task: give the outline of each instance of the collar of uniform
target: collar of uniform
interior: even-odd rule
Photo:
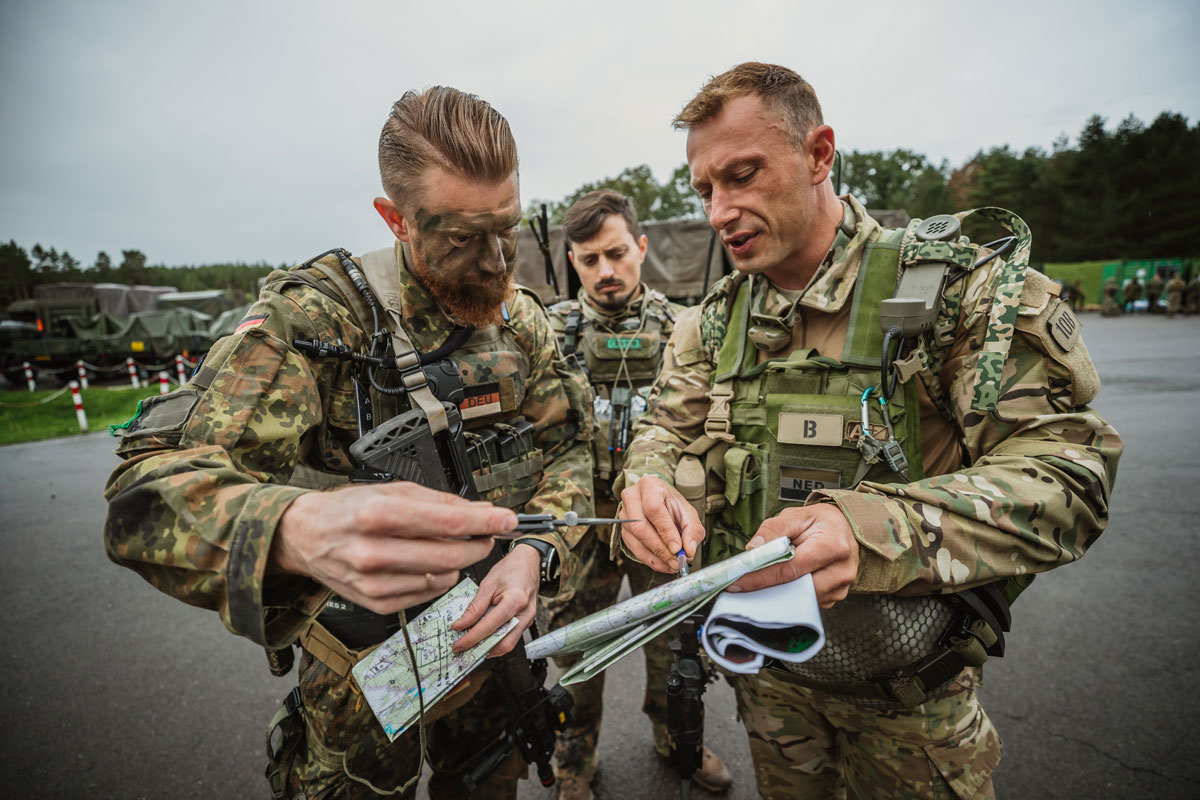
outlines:
[[[458,326],[443,310],[410,269],[409,264],[410,255],[406,247],[398,243],[397,252],[401,302],[401,313],[405,328],[419,352],[428,352],[437,348]]]
[[[620,322],[631,317],[636,317],[641,314],[643,305],[648,299],[650,290],[644,282],[639,282],[640,289],[637,298],[620,309],[615,311],[610,311],[600,308],[591,302],[581,287],[577,297],[584,317],[598,327],[615,331]]]
[[[854,236],[848,236],[840,227],[821,265],[797,301],[796,305],[830,313],[839,311],[852,295],[865,245],[879,237],[882,228],[851,194],[840,199],[848,205],[855,219]],[[762,284],[769,287],[761,307],[763,312],[775,316],[784,316],[792,304],[767,278]]]

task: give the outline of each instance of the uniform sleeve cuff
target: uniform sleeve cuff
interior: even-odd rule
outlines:
[[[227,569],[228,626],[232,631],[268,648],[283,647],[292,641],[302,627],[318,614],[331,593],[329,589],[309,578],[295,575],[267,575],[266,571],[274,535],[283,514],[293,501],[307,490],[295,487],[264,484],[255,488],[242,504],[233,525]]]
[[[912,547],[911,532],[907,521],[892,499],[883,496],[848,490],[818,490],[809,495],[808,503],[825,502],[835,503],[846,517],[860,546],[858,575],[853,588],[859,592],[889,592],[892,587],[893,562]]]

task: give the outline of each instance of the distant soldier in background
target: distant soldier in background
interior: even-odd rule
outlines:
[[[1180,275],[1177,272],[1166,285],[1167,305],[1167,309],[1166,314],[1168,319],[1173,318],[1176,314],[1182,310],[1184,293],[1187,285]]]
[[[1103,299],[1102,316],[1116,316],[1121,313],[1122,307],[1118,305],[1116,298],[1118,289],[1115,277],[1111,276],[1105,281],[1103,288]]]
[[[1146,294],[1148,301],[1148,313],[1154,314],[1159,312],[1157,306],[1164,289],[1164,282],[1160,271],[1155,271],[1151,278],[1147,281],[1146,288]]]
[[[1134,304],[1142,297],[1143,287],[1135,275],[1129,282],[1125,284],[1123,292],[1124,309],[1126,313],[1134,313],[1135,309]]]
[[[1184,309],[1186,314],[1190,315],[1200,313],[1200,271],[1188,281],[1184,296]]]
[[[1072,310],[1077,313],[1082,309],[1083,304],[1084,292],[1081,279],[1077,277],[1071,285],[1070,302]]]

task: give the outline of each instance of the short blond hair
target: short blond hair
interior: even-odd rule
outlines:
[[[673,121],[675,129],[688,130],[712,120],[720,113],[726,102],[737,97],[755,94],[761,98],[764,105],[782,116],[790,139],[797,150],[802,150],[805,136],[814,128],[823,124],[821,108],[813,87],[797,73],[785,67],[757,62],[746,62],[710,79],[696,96],[687,103]]]
[[[451,87],[435,86],[422,91],[408,91],[393,106],[379,138],[379,168],[384,191],[397,206],[403,207],[421,192],[420,178],[429,166],[438,166],[470,180],[497,183],[514,174],[518,168],[517,148],[507,120],[489,104],[477,96]]]

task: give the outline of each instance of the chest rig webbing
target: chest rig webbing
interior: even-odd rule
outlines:
[[[891,229],[865,245],[851,303],[850,323],[839,359],[806,348],[759,363],[749,338],[755,278],[744,280],[730,296],[728,328],[712,378],[710,409],[703,436],[686,449],[676,474],[676,485],[708,520],[706,559],[720,560],[741,551],[762,522],[788,507],[802,505],[813,490],[854,487],[863,480],[903,484],[923,477],[917,383],[908,379],[885,400],[880,374],[886,338],[880,324],[880,307],[896,290],[905,231]],[[997,585],[936,598],[853,594],[823,613],[827,640],[823,650],[807,662],[775,668],[777,675],[861,704],[886,707],[917,705],[955,676],[964,666],[981,664],[989,654],[1002,654],[1002,631],[1008,628],[1007,606]],[[724,491],[713,495],[714,478]]]
[[[325,260],[313,260],[287,278],[316,288],[352,312],[360,329],[375,332],[377,322],[385,327],[391,345],[384,352],[390,368],[354,378],[360,436],[349,449],[360,468],[351,474],[333,473],[298,464],[293,483],[311,488],[330,488],[357,480],[410,480],[445,491],[461,491],[460,481],[470,476],[472,495],[506,507],[519,508],[535,493],[544,462],[542,452],[533,444],[531,423],[516,414],[527,390],[528,359],[510,331],[499,326],[455,331],[434,354],[418,354],[404,328],[396,250],[389,248],[364,254],[358,276],[347,256],[337,267]],[[365,649],[387,638],[401,626],[399,614],[379,615],[334,595],[314,622],[300,634],[300,645],[344,677]],[[350,361],[353,357],[333,347],[331,353]],[[331,386],[321,386],[323,398],[336,393]],[[368,284],[368,292],[358,286],[356,278]]]
[[[613,479],[621,470],[634,419],[644,407],[644,400],[638,392],[652,385],[657,375],[667,339],[664,328],[672,319],[666,298],[661,292],[646,288],[640,315],[627,317],[611,329],[602,328],[584,315],[580,300],[568,301],[563,335],[563,354],[568,357],[581,357],[596,394],[595,406],[597,430],[591,441],[596,474],[602,484],[597,487],[607,493]]]

